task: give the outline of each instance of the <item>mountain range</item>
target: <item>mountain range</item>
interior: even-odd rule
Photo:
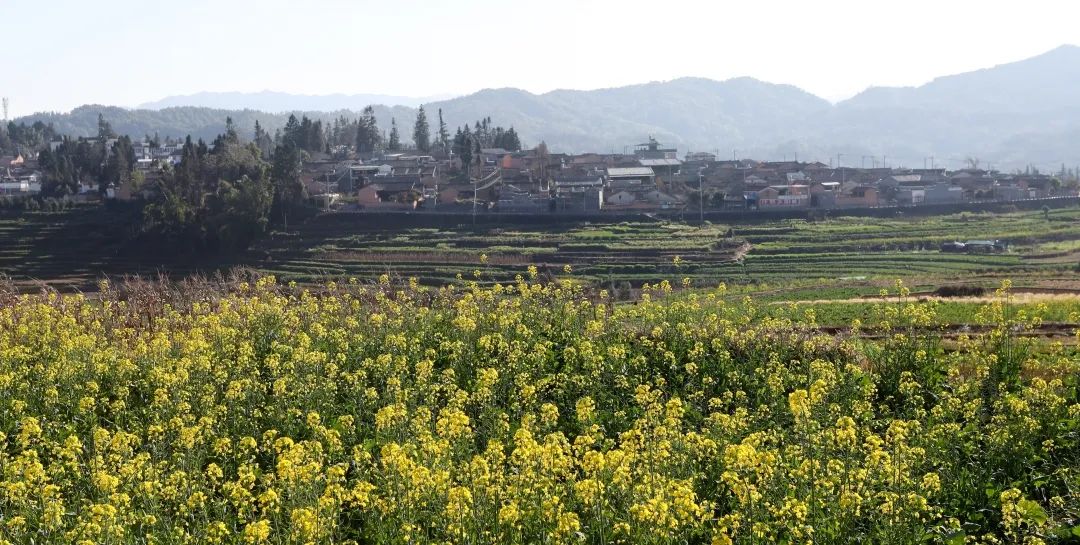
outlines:
[[[848,166],[880,164],[920,166],[929,161],[948,168],[959,168],[971,157],[996,168],[1013,169],[1034,165],[1045,170],[1080,164],[1080,46],[1066,45],[1030,59],[972,72],[942,77],[918,87],[874,87],[836,105],[798,88],[744,77],[721,81],[693,77],[592,91],[561,90],[537,94],[514,88],[486,89],[472,94],[425,104],[434,131],[436,112],[441,109],[450,128],[490,116],[496,125],[514,126],[527,145],[544,141],[554,152],[621,151],[652,136],[682,151],[708,151],[762,159],[833,160]],[[78,135],[95,133],[99,111],[119,132],[211,138],[222,131],[225,117],[230,115],[242,130],[250,130],[256,119],[270,131],[282,127],[290,112],[328,121],[340,116],[355,117],[363,102],[392,104],[375,106],[380,127],[388,128],[392,117],[407,140],[417,111],[402,98],[379,100],[334,95],[293,99],[297,111],[268,113],[293,95],[266,93],[251,95],[220,93],[168,98],[138,110],[86,105],[64,114],[35,114],[16,121],[52,121],[61,132]],[[231,108],[207,108],[209,104],[227,105]]]
[[[375,104],[416,107],[422,104],[452,98],[452,95],[441,95],[425,97],[413,97],[373,94],[345,94],[311,95],[293,94],[269,91],[247,93],[237,92],[203,92],[187,95],[170,96],[159,100],[139,105],[137,109],[159,110],[172,107],[190,106],[217,109],[251,109],[269,113],[300,111],[319,111],[360,110],[368,105]]]

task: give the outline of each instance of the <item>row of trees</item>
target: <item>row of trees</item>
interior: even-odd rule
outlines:
[[[313,146],[311,125],[299,121],[290,124],[281,136],[281,143],[275,146],[271,162],[263,158],[259,142],[267,135],[257,130],[256,141],[243,143],[230,119],[224,133],[217,138],[211,148],[202,141],[193,142],[190,137],[184,142],[180,163],[165,172],[158,188],[158,197],[144,209],[143,233],[185,245],[190,249],[220,251],[244,248],[267,230],[272,214],[279,213],[284,220],[290,211],[302,206],[303,198],[300,170],[306,146]]]
[[[317,145],[324,143],[327,149],[344,148],[353,149],[362,154],[374,153],[383,150],[396,152],[405,149],[396,119],[392,117],[389,132],[385,135],[380,131],[373,107],[369,106],[363,110],[360,118],[354,120],[343,116],[335,120],[322,136],[305,136],[300,139],[307,143],[302,148],[309,151],[322,151]],[[425,153],[438,152],[447,153],[458,148],[457,139],[451,137],[441,109],[439,109],[434,134],[425,107],[420,105],[411,133],[415,150]],[[497,147],[517,152],[522,147],[520,139],[513,127],[492,126],[491,117],[476,122],[473,129],[465,126],[470,136],[470,143],[474,140],[483,148]],[[309,135],[300,121],[300,132],[304,135]],[[312,130],[323,128],[319,122],[314,123]],[[260,141],[259,129],[257,127],[256,142]],[[290,132],[287,125],[286,133]]]
[[[43,172],[42,193],[44,197],[61,197],[77,194],[81,185],[96,185],[103,193],[110,184],[116,187],[136,182],[134,149],[130,137],[125,135],[114,139],[82,139],[76,140],[65,136],[55,149],[45,146],[38,155],[39,167]]]
[[[451,147],[453,154],[460,158],[464,169],[467,173],[472,165],[478,162],[483,148],[500,148],[510,151],[520,151],[522,146],[519,138],[513,127],[505,129],[500,126],[492,126],[490,116],[475,123],[471,130],[468,124],[458,128],[452,140]]]
[[[24,153],[40,149],[56,138],[58,134],[53,125],[37,121],[29,126],[24,122],[17,124],[10,120],[6,125],[0,123],[0,154],[9,154]]]

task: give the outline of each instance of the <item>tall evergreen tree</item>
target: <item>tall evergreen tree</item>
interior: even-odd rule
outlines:
[[[396,120],[391,117],[391,129],[389,135],[387,146],[387,149],[391,151],[400,151],[401,147],[400,138],[396,124]]]
[[[296,147],[302,147],[303,142],[302,133],[302,128],[300,120],[298,120],[294,114],[290,114],[283,131],[282,138],[282,144],[288,143]]]
[[[255,121],[254,136],[254,143],[261,153],[262,157],[266,158],[270,156],[273,149],[273,139],[262,127],[258,120]]]
[[[98,138],[115,138],[116,134],[113,130],[110,123],[104,119],[103,115],[99,112],[98,121]]]
[[[362,113],[362,116],[358,123],[355,141],[357,152],[366,154],[373,153],[381,147],[381,138],[372,106],[366,106]]]
[[[449,151],[450,141],[450,137],[446,123],[444,122],[442,110],[440,107],[438,113],[439,127],[438,129],[437,142],[444,154]]]
[[[105,174],[102,178],[99,190],[104,191],[109,182],[119,187],[129,184],[131,180],[135,161],[134,150],[130,137],[123,135],[113,145],[105,165]]]
[[[431,151],[430,130],[423,105],[421,105],[418,111],[413,133],[413,139],[416,146],[417,150],[426,153]]]

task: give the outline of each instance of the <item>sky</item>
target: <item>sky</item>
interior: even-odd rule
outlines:
[[[0,75],[0,96],[10,97],[12,118],[38,111],[66,111],[81,104],[136,105],[169,96],[208,91],[276,91],[307,94],[356,93],[423,96],[470,93],[484,88],[515,87],[538,93],[558,88],[593,89],[693,76],[721,79],[744,76],[797,86],[832,101],[848,98],[869,86],[919,85],[937,77],[1024,59],[1065,44],[1080,44],[1080,3],[1073,0],[694,0],[497,0],[187,0],[177,3],[118,0],[0,0],[7,54]]]

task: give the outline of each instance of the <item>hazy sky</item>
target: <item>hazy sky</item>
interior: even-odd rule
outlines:
[[[831,100],[846,98],[871,85],[918,85],[935,77],[1027,58],[1065,43],[1080,44],[1080,3],[1075,0],[750,0],[537,0],[526,2],[510,0],[185,0],[178,2],[111,0],[0,0],[6,54],[0,74],[0,96],[11,97],[11,117],[42,110],[66,110],[86,102],[132,106],[171,95],[208,91],[279,91],[310,94],[375,93],[415,96],[468,93],[482,88],[512,86],[539,93],[557,88],[589,89],[693,76],[721,79],[747,75],[772,82],[793,84]]]

